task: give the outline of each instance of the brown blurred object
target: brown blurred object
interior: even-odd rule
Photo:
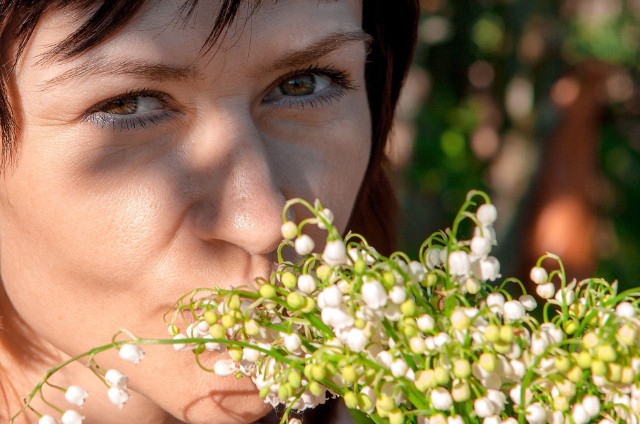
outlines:
[[[600,181],[598,159],[599,137],[604,112],[606,107],[605,84],[612,70],[612,66],[597,62],[586,62],[575,67],[573,71],[555,83],[550,96],[559,109],[560,117],[558,124],[547,140],[540,156],[538,173],[533,183],[530,204],[523,220],[518,245],[521,267],[519,274],[523,281],[529,281],[529,271],[540,256],[547,252],[557,254],[562,258],[568,278],[584,278],[593,274],[597,261],[598,206]]]

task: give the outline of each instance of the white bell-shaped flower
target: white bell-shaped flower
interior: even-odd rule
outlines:
[[[451,407],[453,403],[452,397],[448,390],[441,387],[438,387],[432,391],[430,396],[431,402],[433,406],[436,410],[444,411],[448,411]]]
[[[534,297],[530,295],[526,294],[520,296],[518,300],[520,301],[527,311],[532,311],[536,309],[537,305],[537,303]]]
[[[109,386],[114,387],[118,387],[125,388],[128,383],[128,377],[116,369],[109,369],[105,374],[105,380]]]
[[[467,253],[463,251],[454,251],[449,254],[448,261],[449,269],[449,273],[454,276],[467,276],[470,272],[471,266],[471,262]]]
[[[399,358],[397,358],[392,362],[391,367],[391,371],[393,376],[397,378],[400,377],[404,377],[409,369],[407,364],[403,359]]]
[[[616,307],[615,312],[618,317],[622,318],[626,318],[630,319],[635,317],[636,313],[636,309],[635,308],[631,303],[627,302],[620,302]]]
[[[530,279],[536,284],[543,284],[547,282],[548,282],[548,274],[546,270],[544,268],[535,266],[531,269],[530,274]]]
[[[492,248],[492,244],[489,238],[477,235],[472,238],[470,246],[472,253],[476,256],[482,258],[488,256]]]
[[[144,357],[144,353],[141,348],[135,345],[131,344],[125,344],[121,346],[119,351],[119,355],[121,359],[125,360],[134,364],[138,364]]]
[[[314,250],[315,244],[311,237],[305,234],[303,234],[297,237],[294,244],[296,253],[299,255],[304,256],[310,254]]]
[[[297,287],[300,291],[304,293],[309,294],[316,290],[317,286],[313,276],[306,274],[298,276]]]
[[[364,301],[369,308],[374,309],[379,309],[385,306],[388,298],[386,290],[378,280],[368,280],[363,283],[361,290],[361,293]]]
[[[175,343],[174,342],[173,347],[175,351],[181,351],[186,349],[188,344],[184,343]],[[179,333],[180,334],[176,334],[173,338],[173,340],[178,340],[187,339],[186,335]]]
[[[526,311],[524,305],[520,302],[516,300],[512,300],[514,301],[509,301],[505,302],[503,308],[503,312],[505,319],[513,322],[522,320],[522,318],[526,315]]]
[[[215,374],[219,376],[228,376],[234,374],[238,370],[236,365],[233,360],[227,359],[222,359],[215,362],[213,370]]]
[[[42,415],[38,421],[38,424],[58,424],[55,418],[49,415]]]
[[[583,404],[576,404],[572,406],[571,415],[575,424],[587,424],[591,419],[591,418],[582,405]]]
[[[595,396],[591,395],[586,395],[582,401],[582,405],[586,413],[592,418],[597,416],[600,414],[601,404],[599,398]]]
[[[283,339],[285,348],[290,352],[294,353],[298,353],[302,345],[301,337],[296,333],[292,333],[290,334],[286,334]]]
[[[395,304],[399,305],[403,303],[406,299],[407,298],[407,294],[404,288],[400,286],[395,286],[390,290],[388,295],[390,300]]]
[[[459,415],[455,415],[447,417],[447,424],[464,424],[464,419]]]
[[[433,317],[429,315],[426,314],[421,316],[417,319],[417,324],[418,328],[422,331],[430,331],[434,329],[435,325],[435,321]]]
[[[496,410],[495,406],[487,397],[482,397],[474,400],[474,410],[477,415],[482,418],[488,417],[496,414]]]
[[[88,396],[88,392],[79,386],[73,385],[68,387],[65,393],[65,398],[68,402],[77,406],[82,406],[85,400]]]
[[[545,409],[540,404],[536,402],[527,406],[525,411],[525,418],[529,424],[545,424],[547,422]]]
[[[108,389],[107,394],[110,402],[122,410],[123,405],[129,400],[130,396],[128,390],[117,387],[112,387]]]
[[[497,210],[495,206],[487,203],[482,205],[477,209],[476,214],[477,217],[482,226],[489,226],[496,222],[497,216]]]
[[[61,418],[61,423],[64,424],[81,424],[84,419],[84,418],[81,414],[74,410],[66,410],[63,414]]]
[[[332,224],[334,219],[334,215],[332,211],[327,208],[322,209],[324,210],[319,211],[319,215],[326,221],[329,223],[327,224]],[[323,223],[321,219],[318,219],[318,220],[317,224],[320,229],[326,229],[326,225]]]
[[[488,256],[490,257],[480,259],[474,262],[472,268],[475,275],[482,280],[489,281],[494,281],[500,277],[500,264],[498,260],[492,256]]]
[[[347,261],[347,254],[345,246],[343,240],[333,240],[326,243],[322,258],[327,265],[332,266],[344,265]]]
[[[322,290],[322,291],[318,296],[318,306],[322,309],[325,307],[331,307],[335,308],[339,307],[342,303],[343,299],[343,295],[340,289],[336,285],[332,285]]]
[[[551,299],[554,295],[556,291],[555,286],[553,283],[549,282],[548,283],[544,283],[537,286],[536,288],[536,292],[541,298],[546,299]]]
[[[487,296],[486,300],[486,304],[489,309],[494,313],[501,314],[503,313],[503,309],[505,302],[505,298],[503,294],[499,293],[492,293]]]
[[[441,258],[442,252],[440,248],[436,247],[429,248],[426,254],[426,263],[428,267],[432,269],[437,267],[441,265],[442,261]]]
[[[350,350],[354,352],[359,352],[363,351],[369,342],[368,338],[362,330],[357,328],[351,328],[348,333],[347,339],[346,343]]]

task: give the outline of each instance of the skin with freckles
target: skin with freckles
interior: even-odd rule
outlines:
[[[362,6],[360,1],[287,0],[265,3],[252,15],[242,10],[224,38],[205,54],[201,48],[210,29],[217,2],[201,1],[188,20],[180,15],[181,1],[152,1],[122,30],[98,46],[70,60],[39,61],[50,46],[68,36],[81,22],[72,11],[55,11],[43,16],[18,63],[9,98],[19,109],[18,159],[0,181],[0,269],[5,292],[0,300],[7,330],[0,338],[0,365],[15,372],[0,379],[6,399],[0,398],[0,422],[4,422],[45,370],[67,357],[109,341],[114,332],[123,327],[143,337],[168,337],[161,318],[177,297],[197,287],[245,285],[270,272],[280,239],[281,211],[287,198],[319,199],[334,212],[338,228],[345,227],[368,163],[371,134],[364,75],[367,36],[361,30]],[[248,379],[220,378],[200,371],[189,352],[175,353],[171,347],[145,347],[146,357],[138,366],[128,365],[109,352],[98,360],[105,369],[115,367],[129,375],[132,400],[121,410],[108,403],[105,386],[81,366],[72,367],[53,380],[60,385],[78,384],[92,393],[81,411],[88,423],[155,423],[184,421],[196,423],[248,423],[269,412]],[[67,405],[52,389],[51,400]],[[28,345],[39,353],[28,356]]]

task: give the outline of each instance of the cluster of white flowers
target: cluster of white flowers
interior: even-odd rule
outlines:
[[[535,424],[640,423],[640,321],[638,317],[640,290],[617,293],[616,286],[601,279],[567,282],[559,258],[549,254],[539,260],[554,259],[561,267],[551,273],[537,265],[529,274],[538,296],[546,301],[539,319],[530,314],[539,307],[535,298],[525,292],[522,283],[511,278],[499,285],[500,264],[490,253],[496,243],[494,227],[498,212],[483,193],[471,192],[451,228],[428,237],[415,261],[399,251],[386,258],[355,233],[342,238],[333,224],[333,214],[317,202],[313,206],[297,198],[286,205],[305,205],[314,216],[297,225],[286,219],[282,227],[284,241],[279,250],[279,268],[267,279],[257,279],[257,288],[199,289],[179,299],[167,322],[174,349],[200,356],[212,351],[225,351],[229,357],[217,361],[210,371],[223,378],[250,377],[267,403],[286,405],[287,411],[302,410],[324,403],[328,396],[341,396],[348,408],[365,412],[375,423],[466,424]],[[120,407],[128,400],[127,379],[114,369],[103,375],[111,402]],[[305,226],[315,224],[329,234],[320,254]],[[136,364],[143,354],[135,344],[121,344],[120,356]],[[66,399],[80,407],[87,393],[72,385]],[[296,261],[283,260],[282,249],[291,248],[299,255]],[[464,220],[473,223],[469,237],[463,237],[459,231]],[[281,422],[298,423],[299,419],[284,415]],[[63,424],[81,422],[79,418],[62,420]],[[56,422],[43,418],[41,424]],[[474,212],[477,199],[483,200]]]

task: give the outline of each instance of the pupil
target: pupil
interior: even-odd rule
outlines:
[[[305,75],[299,77],[293,78],[286,82],[282,88],[283,93],[286,95],[298,96],[305,95],[309,95],[313,93],[315,88],[315,80],[313,75]]]
[[[106,111],[109,113],[114,114],[126,115],[135,113],[137,109],[137,97],[130,97],[132,98],[121,99],[117,99],[110,102],[109,106]]]

